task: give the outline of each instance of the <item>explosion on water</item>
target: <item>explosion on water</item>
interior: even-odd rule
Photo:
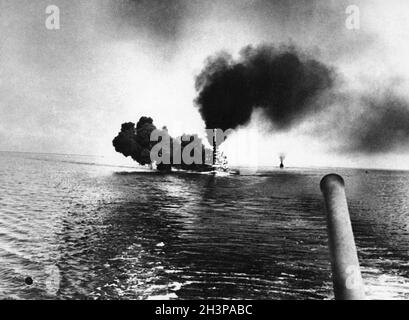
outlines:
[[[285,154],[281,154],[279,155],[280,163],[280,168],[284,168],[284,164]]]

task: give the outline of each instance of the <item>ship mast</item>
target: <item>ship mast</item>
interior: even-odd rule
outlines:
[[[217,165],[216,164],[217,158],[217,153],[216,136],[217,130],[215,129],[213,129],[213,166]]]

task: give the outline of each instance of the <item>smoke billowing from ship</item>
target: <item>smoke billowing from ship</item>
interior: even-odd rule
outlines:
[[[161,130],[157,129],[153,123],[153,119],[149,117],[141,117],[136,126],[131,122],[123,123],[120,132],[113,140],[113,145],[116,151],[123,154],[126,157],[130,157],[141,165],[152,165],[155,159],[152,159],[151,152],[156,145],[163,140],[170,142],[161,144],[159,155],[165,158],[165,153],[170,163],[158,163],[157,169],[163,171],[170,171],[171,168],[196,171],[209,171],[212,169],[210,164],[212,160],[207,158],[211,157],[211,150],[205,148],[200,138],[196,135],[189,135],[185,134],[181,137],[175,139],[171,137],[165,127]],[[199,148],[200,150],[199,156],[201,157],[200,161],[192,163],[187,163],[181,155],[188,152],[192,158]],[[154,131],[156,136],[161,138],[156,141],[151,139]]]
[[[320,62],[305,55],[293,47],[285,47],[277,48],[271,45],[261,45],[256,47],[248,46],[241,50],[238,59],[234,59],[230,54],[224,52],[208,58],[207,62],[203,70],[196,78],[196,88],[198,95],[195,102],[207,128],[233,129],[237,127],[248,123],[253,112],[257,107],[262,110],[266,118],[270,120],[276,130],[284,130],[290,128],[308,115],[321,110],[325,105],[318,103],[318,98],[328,89],[332,87],[334,82],[334,74],[331,68]]]
[[[256,47],[248,46],[242,49],[237,59],[224,51],[208,58],[204,68],[196,78],[195,85],[198,93],[195,102],[207,128],[234,129],[249,122],[254,109],[261,109],[263,117],[269,121],[275,131],[289,130],[311,115],[316,115],[315,121],[316,127],[322,127],[322,121],[337,123],[334,127],[328,126],[324,132],[320,132],[320,138],[332,134],[332,139],[326,139],[331,150],[338,143],[340,152],[372,154],[397,150],[409,145],[409,101],[389,92],[376,97],[374,90],[356,95],[350,93],[349,98],[341,103],[341,112],[336,113],[332,109],[334,100],[322,99],[324,95],[336,99],[345,93],[335,80],[340,76],[329,66],[305,54],[295,47],[277,47],[265,44]],[[352,96],[356,97],[354,103],[362,112],[352,119],[347,119]],[[325,109],[328,115],[324,118],[319,112]]]
[[[319,132],[321,137],[332,134],[335,139],[328,139],[330,147],[340,141],[339,152],[373,154],[397,150],[409,145],[409,104],[407,100],[398,96],[391,91],[377,95],[365,93],[346,99],[340,103],[341,113],[333,112],[331,101],[323,99],[325,95],[333,97],[341,97],[339,85],[335,85],[335,80],[338,76],[332,68],[310,57],[294,47],[275,47],[271,45],[261,45],[256,47],[248,46],[242,49],[237,59],[225,52],[217,54],[208,58],[204,68],[194,81],[198,93],[195,103],[207,127],[221,129],[212,132],[216,135],[208,138],[213,147],[213,153],[202,145],[205,155],[210,151],[210,161],[202,161],[208,164],[215,164],[216,149],[227,137],[227,131],[248,123],[254,110],[260,109],[263,117],[269,121],[275,131],[289,130],[311,115],[316,115],[315,122],[318,127],[322,125],[322,112],[325,108],[330,117],[326,119],[326,129]],[[142,165],[151,164],[150,151],[156,142],[150,140],[150,134],[156,129],[151,118],[142,117],[135,127],[134,123],[124,123],[120,132],[113,142],[116,150],[132,158]],[[168,170],[172,167],[200,171],[208,169],[200,166],[174,163],[172,157],[171,164],[158,166],[159,170]],[[348,105],[355,99],[354,104],[359,105],[362,112],[348,120]],[[188,140],[175,145],[182,150],[190,142]],[[280,167],[283,168],[285,156],[280,154]],[[331,122],[337,124],[332,127]]]

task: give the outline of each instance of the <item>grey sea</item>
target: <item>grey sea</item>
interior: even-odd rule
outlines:
[[[409,299],[409,172],[344,169],[287,169],[263,168],[256,171],[242,170],[245,175],[223,177],[179,172],[164,174],[128,167],[111,166],[101,158],[83,156],[12,153],[0,152],[0,299],[172,299],[333,299],[324,209],[318,183],[324,175],[335,171],[345,178],[352,221],[368,299]],[[31,285],[24,282],[28,276],[34,281]]]

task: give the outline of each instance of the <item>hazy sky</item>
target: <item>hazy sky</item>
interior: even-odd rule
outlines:
[[[129,121],[137,122],[140,116],[151,116],[158,127],[166,125],[174,135],[184,133],[203,133],[204,123],[193,102],[196,96],[194,82],[207,57],[224,49],[236,56],[243,46],[264,43],[293,44],[334,69],[337,76],[336,88],[328,98],[329,109],[285,132],[264,129],[267,125],[260,114],[255,113],[250,124],[234,133],[224,145],[232,162],[238,164],[276,164],[279,153],[287,153],[287,164],[297,166],[344,166],[409,168],[409,105],[408,100],[409,58],[409,24],[408,20],[409,2],[405,0],[363,0],[359,1],[327,0],[224,0],[199,1],[195,0],[116,0],[0,0],[0,150],[92,154],[99,154],[116,160],[122,157],[112,148],[112,140],[120,129],[121,123]],[[61,27],[58,31],[45,28],[46,7],[51,4],[59,6]],[[360,30],[350,30],[345,27],[346,9],[351,3],[360,7]],[[250,152],[258,153],[250,160],[246,155]]]

